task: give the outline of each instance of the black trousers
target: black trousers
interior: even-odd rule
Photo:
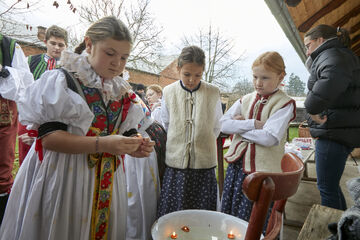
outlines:
[[[0,227],[1,225],[5,211],[7,203],[9,196],[9,194],[5,196],[1,196],[0,199]]]

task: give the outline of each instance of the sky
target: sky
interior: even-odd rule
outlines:
[[[164,46],[164,52],[171,54],[179,54],[177,46],[180,44],[180,39],[184,36],[195,34],[201,29],[206,29],[210,24],[214,27],[218,29],[229,38],[234,41],[234,55],[244,54],[245,59],[241,62],[240,73],[251,81],[252,77],[251,65],[257,56],[266,51],[278,51],[283,57],[285,62],[287,75],[285,78],[286,81],[292,72],[306,83],[309,75],[304,65],[295,51],[266,4],[263,0],[191,0],[151,0],[150,5],[150,12],[155,20],[155,24],[159,24],[163,28]],[[71,12],[65,0],[57,0],[59,4],[59,8],[57,9],[49,3],[54,1],[46,0],[47,4],[43,7],[38,9],[27,15],[17,16],[20,20],[35,26],[41,25],[47,27],[54,24],[64,27],[64,28],[80,26],[79,22],[78,15]],[[71,1],[75,4],[81,0]]]
[[[243,0],[183,0],[179,1],[167,0],[152,0],[152,10],[157,20],[164,28],[165,35],[168,37],[168,46],[173,47],[179,40],[183,36],[190,33],[195,33],[201,28],[205,29],[210,23],[218,28],[230,38],[234,40],[235,47],[238,54],[244,53],[246,59],[242,63],[241,72],[251,81],[252,75],[251,66],[253,61],[262,53],[268,51],[276,51],[280,53],[284,59],[287,74],[286,79],[293,73],[299,76],[302,81],[306,83],[309,75],[304,65],[282,30],[275,18],[266,4],[263,0],[253,0],[249,1]]]

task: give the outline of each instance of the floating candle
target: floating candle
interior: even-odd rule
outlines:
[[[231,230],[230,233],[228,235],[228,239],[235,239],[235,236],[232,232]]]
[[[173,232],[170,237],[172,238],[170,239],[177,239],[177,234],[174,232]]]
[[[187,226],[183,226],[181,229],[185,232],[189,232],[190,230]]]

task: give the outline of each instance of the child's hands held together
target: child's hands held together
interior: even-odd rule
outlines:
[[[138,150],[142,144],[143,140],[143,138],[135,137],[128,137],[117,135],[111,135],[99,138],[98,147],[98,152],[107,152],[115,155],[130,154]]]
[[[100,138],[98,144],[98,152],[107,152],[116,155],[128,154],[134,157],[140,158],[144,157],[148,157],[153,150],[153,147],[156,143],[148,138],[144,138],[140,135],[136,135],[129,137],[122,136],[118,135],[110,135]]]
[[[141,144],[138,148],[137,150],[130,154],[128,154],[134,157],[140,158],[144,157],[148,157],[153,150],[153,148],[155,144],[155,142],[150,140],[149,138],[143,138],[141,137],[142,141],[143,140]]]

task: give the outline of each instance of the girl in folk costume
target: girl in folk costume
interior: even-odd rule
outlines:
[[[124,168],[122,155],[129,154],[138,157],[147,157],[153,149],[153,141],[139,137],[125,137],[127,132],[133,132],[140,127],[145,127],[150,124],[142,106],[128,84],[119,76],[123,71],[131,49],[131,35],[122,22],[113,17],[106,17],[93,24],[87,31],[84,42],[76,49],[76,53],[85,48],[86,52],[81,55],[64,51],[61,60],[66,71],[59,70],[47,71],[34,84],[27,88],[25,93],[19,101],[20,121],[33,130],[38,130],[38,138],[25,159],[23,165],[18,172],[5,214],[5,221],[0,230],[0,239],[125,239],[127,200]]]
[[[248,221],[252,210],[252,204],[242,192],[242,184],[246,176],[252,172],[259,171],[281,172],[281,160],[284,153],[284,147],[286,139],[286,132],[289,122],[295,118],[295,101],[278,88],[285,75],[285,66],[282,57],[276,52],[265,52],[258,57],[254,62],[252,66],[253,74],[253,83],[255,91],[246,95],[236,102],[232,106],[221,119],[221,131],[228,134],[234,134],[231,144],[225,158],[229,164],[227,169],[221,208],[222,212],[227,213]]]
[[[188,209],[197,209],[216,210],[217,196],[217,184],[215,170],[217,164],[216,155],[216,139],[220,131],[220,120],[222,113],[219,89],[201,80],[205,65],[205,56],[203,50],[195,46],[190,46],[183,49],[178,59],[178,65],[177,69],[180,76],[180,81],[175,82],[165,87],[161,107],[162,121],[167,132],[166,155],[166,167],[162,186],[158,211],[158,216],[179,210]]]
[[[139,131],[144,136],[149,136],[155,143],[154,150],[148,158],[138,159],[129,155],[125,155],[125,161],[126,175],[128,194],[128,206],[127,229],[127,240],[135,239],[140,240],[146,240],[151,239],[151,227],[156,219],[157,207],[160,191],[160,184],[165,167],[166,132],[160,123],[161,119],[157,118],[147,129],[140,128]],[[147,98],[148,102],[151,103],[157,102],[161,96],[156,93]],[[147,94],[152,91],[152,89],[160,90],[160,95],[162,88],[158,85],[150,85],[147,89]],[[160,106],[158,106],[157,110],[160,110]],[[153,119],[154,111],[151,115]]]
[[[162,124],[161,115],[161,99],[163,94],[161,85],[154,84],[147,87],[146,96],[146,98],[148,102],[148,104],[151,110],[151,115],[154,120],[161,124]]]

